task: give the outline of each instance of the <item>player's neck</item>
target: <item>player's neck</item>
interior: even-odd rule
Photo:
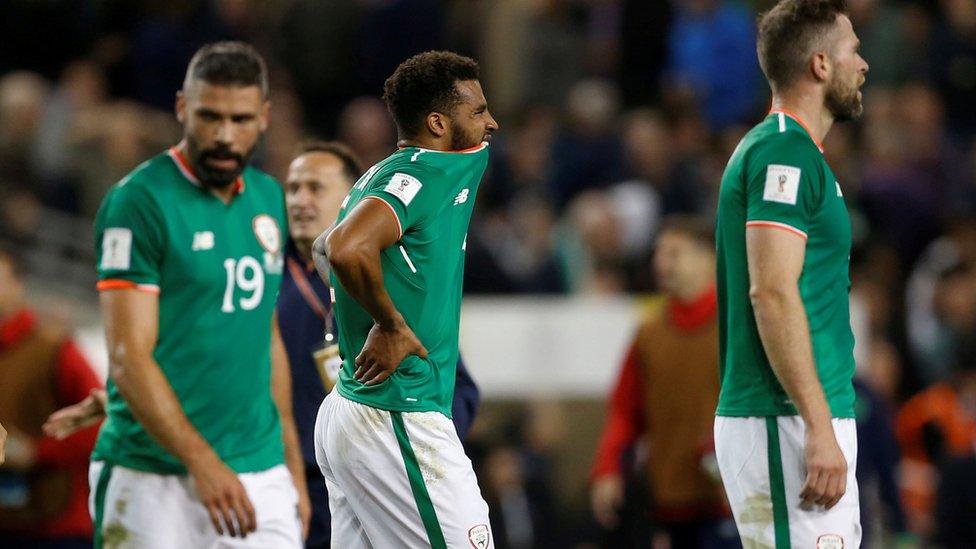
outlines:
[[[771,110],[784,112],[798,118],[817,143],[822,143],[833,124],[834,118],[824,104],[823,98],[812,94],[800,92],[774,94]]]
[[[417,147],[430,150],[439,151],[451,151],[450,142],[432,136],[430,137],[416,137],[398,140],[397,144],[398,148]]]

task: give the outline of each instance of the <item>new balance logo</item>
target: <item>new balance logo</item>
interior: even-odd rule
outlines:
[[[194,232],[194,237],[192,245],[192,251],[210,250],[214,247],[215,241],[213,232],[209,231]]]
[[[467,201],[469,194],[469,189],[465,188],[458,194],[454,200],[453,205],[459,205],[464,203]]]

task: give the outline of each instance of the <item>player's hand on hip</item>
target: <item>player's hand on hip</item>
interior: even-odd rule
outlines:
[[[593,483],[591,490],[591,505],[595,518],[605,529],[614,529],[619,524],[619,513],[624,503],[624,484],[622,476],[615,474],[598,477]]]
[[[375,323],[371,329],[361,352],[356,359],[355,379],[367,385],[374,385],[385,381],[397,368],[402,361],[409,355],[416,355],[426,360],[428,354],[426,349],[406,323],[401,320],[391,328],[384,328]]]
[[[846,492],[847,470],[847,461],[837,442],[832,426],[828,423],[825,428],[818,430],[806,429],[805,456],[807,472],[806,480],[800,492],[800,498],[804,503],[820,505],[827,509],[834,507]]]
[[[255,531],[257,526],[255,511],[244,487],[236,473],[224,464],[216,455],[212,454],[196,463],[189,469],[198,497],[208,512],[218,534],[244,538],[247,534]]]
[[[96,423],[104,418],[107,400],[106,390],[102,389],[93,389],[86,398],[77,403],[58,410],[52,413],[43,425],[43,431],[47,435],[60,440],[68,437],[80,430]]]

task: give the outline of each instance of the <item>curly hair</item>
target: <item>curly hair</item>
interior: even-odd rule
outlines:
[[[184,82],[184,89],[192,80],[199,80],[211,84],[225,86],[258,86],[264,98],[268,98],[269,90],[267,70],[264,58],[250,45],[244,42],[224,41],[204,45],[193,56],[188,66]]]
[[[427,115],[432,112],[450,114],[462,98],[456,87],[456,82],[479,79],[479,66],[473,59],[446,51],[429,51],[414,56],[401,63],[390,77],[385,81],[383,98],[394,120],[401,138],[415,137],[420,131]]]
[[[758,29],[757,49],[760,65],[774,91],[790,86],[804,71],[807,62],[816,49],[823,47],[823,41],[839,15],[846,15],[848,11],[846,0],[782,0],[759,18]]]

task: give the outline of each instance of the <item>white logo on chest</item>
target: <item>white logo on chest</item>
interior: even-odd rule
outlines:
[[[467,201],[469,194],[469,189],[465,188],[456,196],[453,202],[453,205],[459,205],[464,203]]]
[[[215,240],[213,232],[209,231],[200,231],[194,233],[192,245],[192,251],[200,251],[213,249],[215,244]]]

